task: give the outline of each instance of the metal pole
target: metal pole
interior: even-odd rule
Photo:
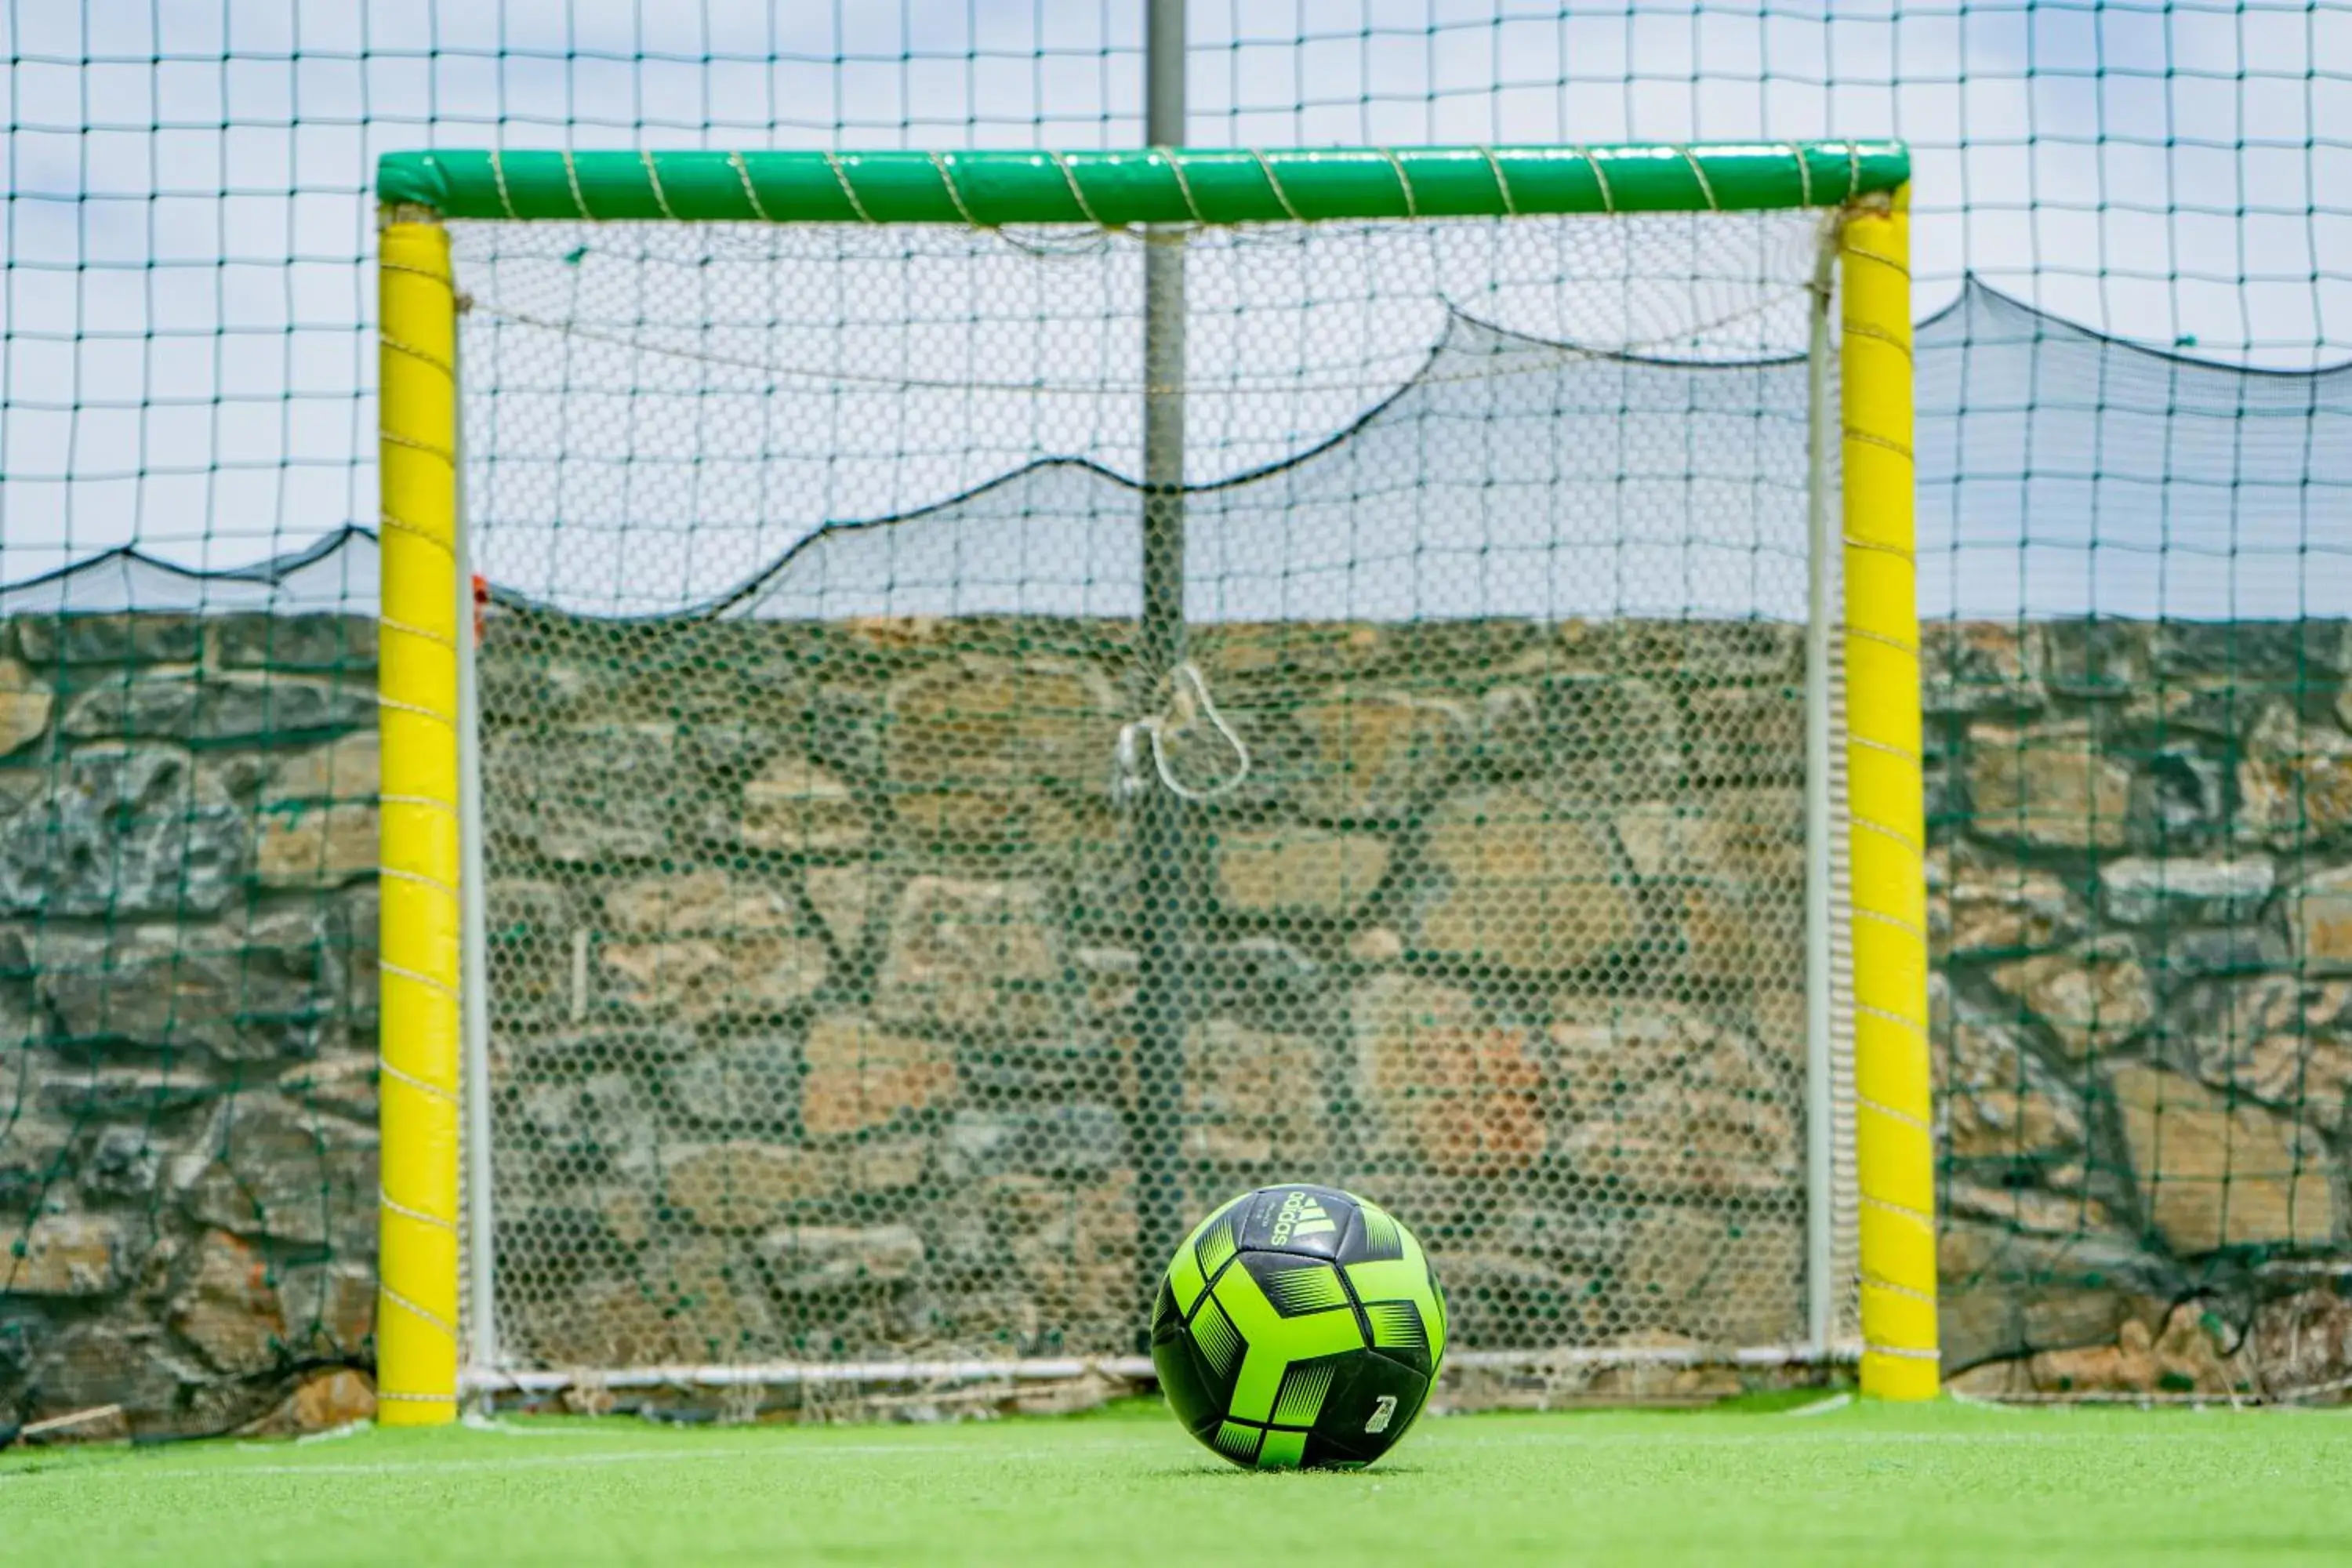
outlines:
[[[1813,310],[1809,353],[1808,606],[1805,647],[1805,1124],[1807,1189],[1807,1339],[1817,1356],[1826,1356],[1833,1333],[1834,1173],[1832,1158],[1832,624],[1836,612],[1828,500],[1830,315],[1836,246],[1833,233],[1824,233],[1813,283]]]
[[[1184,229],[1181,226],[1153,226],[1147,229],[1145,265],[1143,598],[1140,644],[1145,679],[1157,696],[1171,672],[1185,657],[1183,588],[1185,505],[1183,491],[1185,349]],[[1184,0],[1148,0],[1146,140],[1151,147],[1181,147],[1185,136]]]
[[[1187,910],[1197,881],[1187,840],[1186,805],[1149,774],[1137,812],[1139,975],[1135,1026],[1138,1095],[1133,1124],[1138,1163],[1139,1280],[1147,1307],[1138,1335],[1147,1336],[1149,1304],[1161,1269],[1185,1233],[1181,1126],[1189,955]],[[1141,542],[1142,600],[1138,638],[1139,684],[1144,711],[1158,711],[1169,698],[1171,673],[1186,656],[1184,596],[1185,500],[1183,491],[1185,352],[1184,230],[1176,225],[1147,229],[1144,258],[1144,381]],[[1146,142],[1153,147],[1180,147],[1185,141],[1185,0],[1146,0]]]
[[[498,1365],[499,1352],[494,1294],[495,1264],[486,931],[487,925],[478,668],[477,609],[464,482],[462,396],[457,428],[457,502],[454,534],[458,596],[457,702],[459,782],[461,1079],[466,1290],[460,1381],[468,1366],[487,1372]],[[461,356],[455,360],[461,394],[463,375]]]

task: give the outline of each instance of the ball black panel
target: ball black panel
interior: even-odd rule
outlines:
[[[1151,1340],[1151,1357],[1160,1385],[1172,1411],[1191,1434],[1204,1440],[1215,1431],[1230,1402],[1232,1379],[1220,1377],[1186,1330],[1182,1318],[1175,1312],[1171,1293],[1163,1283],[1155,1310]]]
[[[1332,1188],[1304,1184],[1264,1189],[1251,1194],[1237,1212],[1236,1238],[1241,1248],[1264,1251],[1287,1251],[1327,1259],[1338,1259],[1344,1235],[1357,1220],[1357,1202],[1347,1194]]]
[[[1339,1270],[1333,1264],[1294,1252],[1245,1251],[1238,1255],[1237,1265],[1246,1268],[1276,1310],[1286,1317],[1348,1308],[1352,1300]]]
[[[1434,1373],[1428,1325],[1423,1322],[1419,1308],[1407,1301],[1374,1301],[1361,1306],[1370,1328],[1371,1344],[1376,1351],[1427,1377]]]
[[[1392,1259],[1404,1256],[1403,1239],[1396,1221],[1379,1208],[1352,1203],[1349,1222],[1343,1228],[1338,1258],[1346,1264]]]
[[[1401,1439],[1425,1405],[1431,1381],[1422,1373],[1374,1352],[1345,1359],[1307,1441],[1306,1464],[1368,1464],[1382,1456]]]

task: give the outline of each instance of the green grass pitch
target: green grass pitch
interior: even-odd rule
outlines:
[[[2341,1563],[2352,1551],[2352,1414],[1960,1407],[1476,1416],[1428,1420],[1380,1468],[1356,1474],[1254,1474],[1234,1469],[1195,1446],[1157,1405],[1137,1404],[1092,1416],[926,1426],[666,1428],[632,1421],[514,1423],[505,1431],[364,1432],[331,1441],[19,1453],[0,1457],[0,1558],[35,1565],[160,1563],[181,1568],[288,1563]]]

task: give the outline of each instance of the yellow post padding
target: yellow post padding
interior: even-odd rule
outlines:
[[[379,1297],[376,1319],[379,1421],[390,1426],[446,1423],[457,1414],[459,1031],[458,646],[456,303],[447,235],[441,224],[394,215],[383,229],[379,265],[381,558],[380,718],[382,749],[380,1111],[381,1153]]]
[[[1915,559],[1912,335],[1906,192],[1847,214],[1841,244],[1843,519],[1856,1090],[1864,1394],[1892,1399],[1931,1399],[1939,1389],[1929,1060],[1920,688]]]

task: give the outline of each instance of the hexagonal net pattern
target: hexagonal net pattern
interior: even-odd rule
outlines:
[[[1851,1235],[1851,1184],[1808,1184],[1806,724],[1809,494],[1808,391],[1817,214],[1245,226],[1185,237],[1182,375],[1145,375],[1143,236],[921,226],[457,224],[470,550],[489,587],[478,660],[498,1355],[512,1370],[1133,1355],[1161,1264],[1184,1226],[1237,1190],[1282,1180],[1326,1182],[1373,1196],[1428,1241],[1470,1359],[1793,1347],[1808,1340],[1808,1213],[1832,1203]],[[1144,625],[1144,447],[1181,428],[1182,542],[1181,632]],[[1832,1332],[1852,1332],[1852,1247],[1839,1244]]]

